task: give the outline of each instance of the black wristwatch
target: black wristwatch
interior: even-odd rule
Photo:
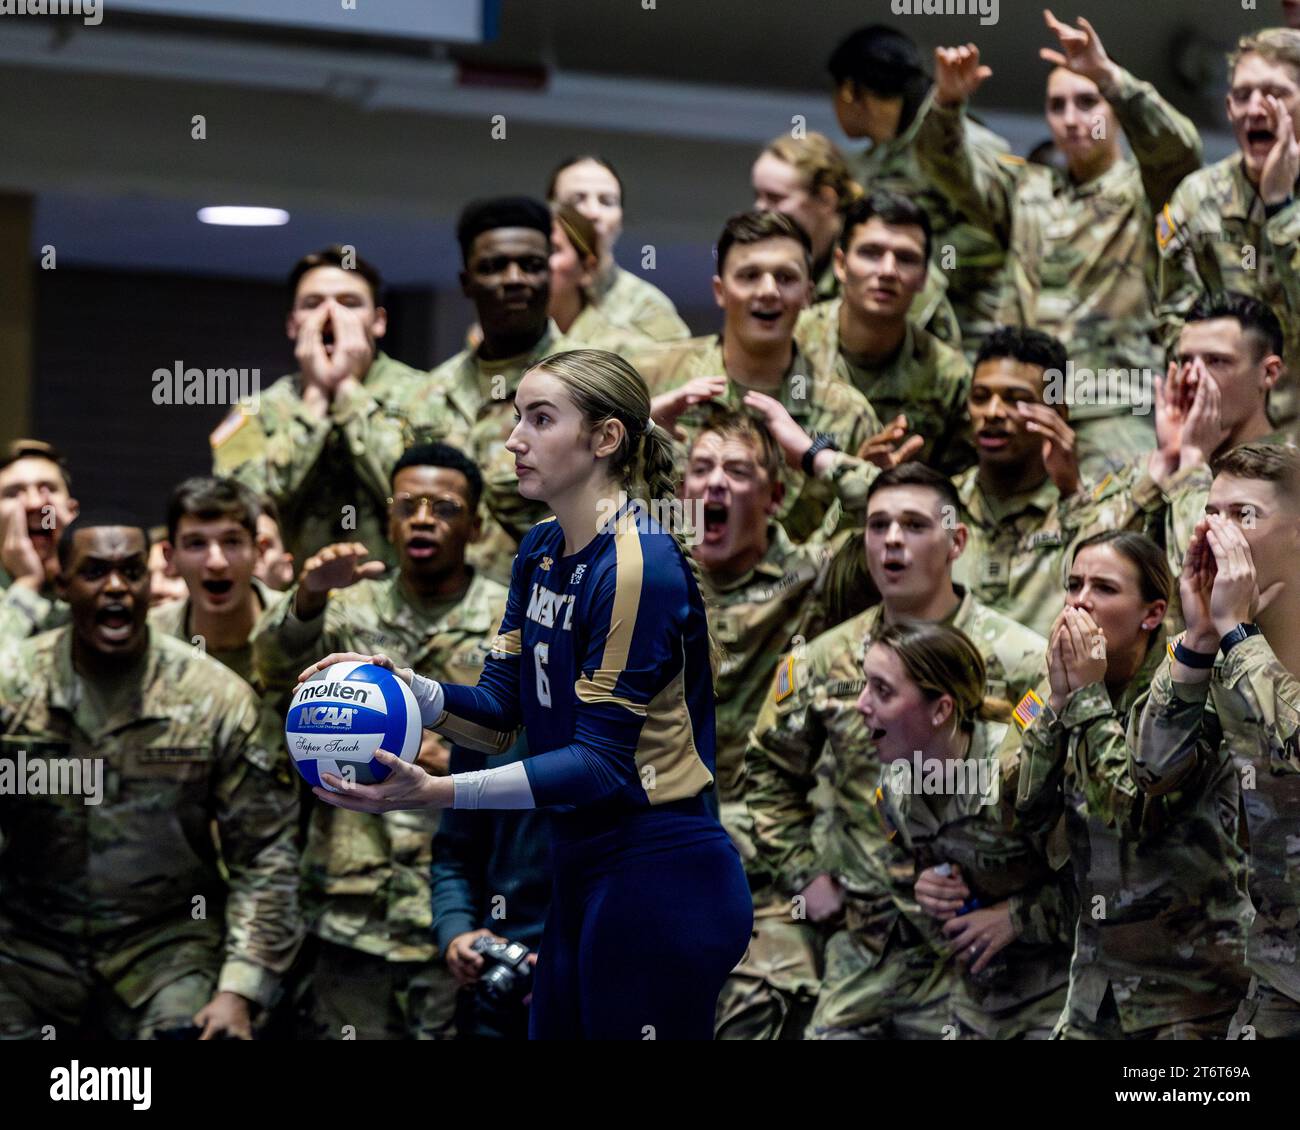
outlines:
[[[1221,640],[1220,649],[1225,658],[1233,648],[1247,638],[1262,634],[1260,629],[1255,623],[1240,623],[1226,634]]]
[[[802,469],[805,474],[810,476],[814,474],[813,465],[816,455],[825,450],[840,451],[832,435],[825,433],[817,433],[814,437],[811,445],[805,452],[802,458]]]
[[[1198,652],[1186,647],[1181,639],[1171,649],[1173,658],[1185,666],[1194,669],[1209,669],[1213,667],[1217,656],[1217,652],[1213,653]]]

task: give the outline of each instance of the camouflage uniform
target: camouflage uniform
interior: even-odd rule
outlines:
[[[750,728],[768,689],[778,659],[791,645],[818,633],[824,625],[822,590],[838,543],[793,544],[778,523],[770,524],[768,553],[745,576],[720,585],[705,572],[702,578],[712,636],[724,651],[715,681],[717,738],[715,771],[722,821],[751,873],[756,855],[750,832],[751,822],[742,790],[744,753]],[[798,1038],[807,1020],[818,977],[819,947],[814,929],[803,923],[790,921],[782,904],[771,905],[760,876],[754,873],[755,919],[750,948],[720,994],[717,1011],[717,1036],[721,1039],[763,1039]]]
[[[1132,776],[1143,790],[1155,789],[1189,771],[1193,782],[1206,776],[1222,780],[1235,817],[1239,795],[1249,843],[1249,893],[1256,912],[1246,939],[1246,963],[1255,980],[1233,1023],[1234,1034],[1253,1024],[1259,1037],[1300,1036],[1300,966],[1297,962],[1297,922],[1300,918],[1300,884],[1296,878],[1300,857],[1300,838],[1294,833],[1300,809],[1300,682],[1284,668],[1262,634],[1239,642],[1216,666],[1210,681],[1190,685],[1173,683],[1169,662],[1163,664],[1153,682],[1150,696],[1132,735]]]
[[[1053,334],[1064,343],[1075,366],[1075,388],[1061,388],[1079,441],[1082,465],[1091,473],[1112,458],[1129,459],[1155,446],[1149,381],[1130,381],[1131,371],[1163,372],[1164,360],[1154,315],[1158,250],[1152,238],[1152,219],[1181,179],[1200,166],[1201,144],[1195,127],[1150,86],[1121,69],[1115,88],[1106,95],[1136,159],[1122,157],[1105,173],[1082,186],[1043,166],[1024,164],[1011,184],[1003,168],[963,145],[964,108],[931,105],[918,130],[916,148],[920,168],[971,218],[996,233],[1008,251],[1009,280],[998,315],[1001,323],[1031,327]],[[1099,374],[1114,369],[1130,371],[1113,381]],[[1088,389],[1084,369],[1095,375],[1096,385]]]
[[[971,531],[966,550],[953,566],[953,578],[968,586],[978,599],[1045,637],[1059,612],[1073,547],[1091,523],[1086,494],[1062,501],[1056,486],[1047,478],[1036,489],[1004,499],[992,498],[979,483],[979,467],[973,467],[954,478],[962,508],[960,519]]]
[[[909,309],[909,320],[955,350],[961,350],[962,335],[956,314],[947,296],[947,278],[940,268],[932,262],[928,266],[926,281],[922,291],[915,296]],[[832,266],[828,266],[816,282],[813,304],[802,312],[796,325],[795,338],[806,353],[815,352],[818,342],[830,338],[829,347],[832,352],[838,349],[837,338],[838,301],[841,296],[841,288]],[[837,303],[834,312],[826,308],[831,301]]]
[[[898,352],[882,366],[866,366],[840,348],[838,328],[841,300],[823,304],[828,310],[823,328],[829,336],[815,342],[805,339],[818,371],[831,371],[866,397],[885,425],[901,414],[908,418],[909,434],[921,435],[926,443],[915,458],[951,476],[973,464],[976,457],[970,434],[967,406],[971,377],[970,366],[961,352],[940,341],[910,319]]]
[[[630,357],[654,344],[655,339],[631,327],[619,326],[609,321],[600,307],[588,301],[563,336],[571,343],[570,348],[585,348],[605,350],[616,353],[624,357]]]
[[[833,434],[840,448],[855,451],[864,440],[881,430],[879,419],[868,401],[845,383],[830,379],[807,360],[795,346],[790,369],[778,390],[769,391],[809,435],[821,432]],[[720,335],[711,335],[676,344],[659,346],[634,358],[632,362],[644,378],[653,397],[672,390],[699,376],[726,376]],[[830,486],[783,464],[780,472],[786,491],[776,517],[794,542],[804,542],[816,532],[834,496]],[[704,404],[683,412],[676,426],[689,437],[678,453],[679,472],[683,469],[690,447],[704,422]],[[742,408],[746,388],[729,379],[725,394],[718,402],[734,409]]]
[[[46,585],[38,592],[33,592],[24,585],[15,585],[5,570],[0,569],[0,649],[7,649],[26,637],[66,625],[70,619],[70,611],[66,603],[60,600],[51,585]]]
[[[716,774],[724,824],[747,862],[755,856],[747,831],[740,788],[744,753],[750,727],[769,688],[778,659],[801,639],[810,639],[825,627],[821,598],[829,563],[846,539],[843,534],[834,542],[793,544],[778,523],[769,524],[768,551],[746,575],[723,584],[703,571],[702,578],[712,636],[723,652],[715,679],[716,715]],[[853,544],[860,553],[860,541]]]
[[[561,334],[552,320],[534,348],[516,357],[485,361],[476,350],[464,350],[436,367],[423,386],[398,402],[395,409],[413,422],[410,440],[440,440],[461,448],[478,465],[484,480],[483,504],[488,514],[481,539],[467,549],[467,562],[492,579],[508,585],[512,561],[523,534],[549,513],[543,503],[520,497],[513,456],[503,446],[514,427],[514,394],[526,370],[549,355],[582,346]]]
[[[1015,803],[1019,766],[1014,749],[998,754],[1008,729],[1007,723],[977,722],[959,775],[935,794],[928,779],[931,767],[903,761],[884,767],[878,807],[898,845],[913,858],[915,874],[944,862],[957,864],[972,896],[987,908],[1005,901],[1017,937],[976,976],[954,960],[939,921],[928,920],[931,947],[952,966],[949,1028],[943,1033],[951,1038],[1010,1039],[1047,1039],[1064,1006],[1077,907],[1072,881],[1049,866],[1044,841],[1015,824]],[[902,912],[909,913],[913,891],[904,888]],[[987,765],[987,778],[977,775]]]
[[[649,282],[615,264],[611,271],[596,280],[592,297],[605,319],[616,326],[628,328],[659,342],[684,340],[690,336],[690,329],[678,315],[672,301],[660,290]]]
[[[301,374],[284,376],[262,394],[256,412],[237,407],[212,434],[213,474],[231,476],[273,499],[279,509],[284,546],[300,563],[327,545],[343,541],[361,541],[375,559],[394,565],[396,560],[387,538],[387,506],[390,472],[403,448],[396,442],[377,442],[379,436],[403,435],[411,421],[395,404],[429,382],[429,377],[379,352],[352,395],[333,401],[325,418],[317,418],[304,406]],[[442,405],[425,400],[437,418],[445,410]]]
[[[286,755],[257,741],[257,701],[247,685],[205,655],[152,631],[140,674],[104,702],[105,691],[73,671],[71,627],[26,641],[0,695],[0,765],[18,770],[24,750],[28,765],[66,758],[103,759],[103,803],[89,806],[70,792],[22,796],[0,789],[0,825],[6,849],[0,859],[4,898],[0,924],[0,1033],[31,1039],[41,1025],[94,1025],[93,1003],[111,996],[115,1001],[111,1035],[146,1039],[157,1030],[186,1026],[215,991],[232,991],[263,1006],[270,1004],[299,944],[298,857],[293,838],[298,808]]]
[[[254,667],[251,635],[243,647],[227,650],[214,650],[206,648],[206,642],[193,634],[190,620],[192,601],[188,596],[185,600],[170,601],[150,609],[148,619],[150,627],[159,634],[176,638],[186,643],[197,646],[256,689],[262,688]],[[267,615],[269,609],[282,598],[282,594],[271,589],[258,578],[252,578],[251,583],[260,605],[259,621]]]
[[[910,899],[912,859],[888,841],[874,809],[880,766],[855,703],[864,685],[863,664],[867,640],[883,619],[883,608],[877,606],[825,632],[782,659],[747,744],[741,788],[753,822],[756,881],[770,884],[770,914],[815,940],[825,934],[805,920],[799,893],[821,872],[831,872],[846,890],[846,926],[827,942],[825,988],[810,1032],[823,1035],[837,1028],[857,1029],[897,1012],[940,1008],[950,989],[948,972],[928,941],[922,914],[913,904],[910,915],[897,913],[898,889],[905,884]],[[948,623],[968,634],[987,661],[990,696],[1005,698],[1037,683],[1042,676],[1046,641],[977,602],[965,592]],[[941,1024],[924,1022],[925,1033],[937,1037]],[[880,984],[877,966],[889,970],[889,984]],[[853,987],[869,984],[872,993],[859,997]],[[816,980],[809,976],[807,991],[817,992]],[[821,945],[808,944],[814,955]]]
[[[1212,478],[1209,468],[1204,465],[1175,472],[1165,488],[1157,484],[1148,471],[1146,457],[1141,457],[1104,476],[1099,483],[1087,489],[1089,533],[1113,529],[1124,529],[1145,534],[1168,551],[1169,565],[1176,575],[1181,569],[1182,557],[1196,523],[1203,514],[1204,503]]]
[[[431,848],[440,813],[426,809],[370,815],[313,803],[303,861],[303,910],[317,943],[318,963],[312,974],[311,1029],[318,1038],[341,1038],[343,1024],[353,1025],[359,1038],[431,1038],[446,1032],[454,1006],[456,987],[433,942],[430,891]],[[425,609],[406,596],[398,577],[361,581],[332,593],[324,613],[304,623],[293,614],[294,588],[259,624],[253,643],[259,674],[274,691],[292,686],[299,672],[321,655],[341,650],[384,655],[437,681],[475,684],[505,609],[506,588],[477,574],[460,600]]]
[[[1174,349],[1184,318],[1197,298],[1209,291],[1233,290],[1259,299],[1272,308],[1283,328],[1285,372],[1271,393],[1269,414],[1274,423],[1293,435],[1300,410],[1300,288],[1295,261],[1300,230],[1300,205],[1292,204],[1269,218],[1255,186],[1248,180],[1240,152],[1186,176],[1156,219],[1156,234],[1160,249],[1160,301],[1157,312],[1167,349]]]
[[[948,278],[947,294],[960,324],[962,349],[972,361],[984,339],[997,324],[997,304],[1004,282],[1005,250],[996,237],[975,219],[954,206],[942,190],[924,173],[918,160],[917,138],[926,111],[923,104],[910,126],[898,137],[857,154],[845,154],[855,178],[868,193],[879,188],[900,193],[923,207],[931,221],[933,254]],[[1004,167],[1008,182],[1012,174],[1011,158],[1006,141],[967,117],[963,121],[966,147],[994,167]]]
[[[1023,733],[1011,733],[1008,747],[1020,746],[1021,773],[1017,805],[1024,825],[1045,835],[1062,820],[1080,896],[1080,912],[1067,1006],[1059,1033],[1063,1038],[1174,1039],[1223,1034],[1243,987],[1243,939],[1250,908],[1243,894],[1241,850],[1237,845],[1237,787],[1230,766],[1208,767],[1178,790],[1161,797],[1143,798],[1129,777],[1126,725],[1167,653],[1163,630],[1154,638],[1141,669],[1114,699],[1101,682],[1074,691],[1060,716],[1049,705],[1050,686],[1046,683],[1036,691],[1042,705],[1027,696],[1016,716]]]

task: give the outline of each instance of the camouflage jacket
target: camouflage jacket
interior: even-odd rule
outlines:
[[[1160,250],[1160,301],[1157,312],[1166,348],[1174,348],[1185,317],[1197,298],[1208,291],[1233,290],[1261,300],[1271,307],[1283,327],[1286,371],[1270,395],[1270,417],[1293,433],[1300,408],[1300,287],[1297,242],[1300,238],[1300,204],[1292,204],[1269,218],[1256,188],[1247,178],[1242,157],[1238,153],[1186,176],[1156,219],[1156,235]]]
[[[1060,1002],[1054,998],[1067,982],[1077,908],[1072,881],[1049,866],[1044,840],[1029,833],[1015,821],[1015,800],[1019,767],[1015,750],[1004,748],[1007,723],[978,722],[968,751],[949,780],[930,779],[933,763],[900,761],[883,767],[879,806],[887,831],[914,862],[913,876],[903,875],[905,883],[926,869],[945,862],[957,864],[972,894],[985,908],[1006,901],[1017,936],[978,976],[956,962],[937,919],[922,922],[933,950],[953,967],[952,1011],[969,1027],[991,1039],[1013,1036],[1021,1013],[1037,1016],[1039,1003],[1049,997],[1048,1013],[1059,1012]],[[901,913],[913,913],[914,895],[909,884],[897,890]]]
[[[702,583],[712,637],[724,652],[715,678],[716,714],[716,778],[723,822],[746,863],[756,856],[749,834],[749,820],[741,792],[745,746],[781,654],[820,632],[826,623],[822,589],[838,543],[813,542],[795,546],[777,523],[770,523],[768,552],[747,574],[723,584],[704,571]]]
[[[1158,632],[1136,677],[1113,699],[1103,684],[1092,684],[1073,693],[1059,716],[1048,703],[1051,688],[1046,682],[1023,702],[1016,719],[1023,732],[1010,735],[1009,746],[1019,744],[1021,768],[1017,806],[1025,826],[1045,835],[1062,820],[1081,900],[1077,937],[1070,975],[1069,1010],[1094,1022],[1109,988],[1125,1032],[1213,1016],[1233,1007],[1244,992],[1243,961],[1244,926],[1251,911],[1244,896],[1243,861],[1237,842],[1236,784],[1231,770],[1201,773],[1177,791],[1160,797],[1143,797],[1129,775],[1127,726],[1166,654],[1166,636]]]
[[[614,264],[612,271],[597,279],[593,291],[593,300],[606,320],[616,326],[628,328],[659,342],[683,340],[690,336],[690,329],[678,315],[672,301],[653,284]]]
[[[59,599],[52,586],[47,585],[36,593],[22,585],[15,585],[4,571],[0,569],[0,649],[7,650],[29,636],[63,626],[70,621],[70,611],[66,603]]]
[[[830,360],[822,371],[829,371],[865,396],[884,425],[900,414],[908,417],[909,435],[921,435],[926,443],[915,458],[951,476],[973,465],[976,456],[969,432],[967,405],[971,376],[970,365],[958,349],[950,347],[910,320],[897,354],[883,365],[865,365],[839,348],[838,323],[841,300],[823,304],[830,308],[829,321],[833,352],[817,354]]]
[[[616,325],[607,318],[601,308],[589,302],[582,309],[563,336],[570,343],[569,348],[585,348],[606,350],[628,358],[653,345],[656,340],[632,327]]]
[[[280,511],[284,544],[300,563],[328,544],[350,540],[365,543],[375,560],[396,563],[386,532],[390,472],[405,445],[380,438],[405,435],[409,421],[397,406],[430,378],[380,352],[352,395],[336,399],[325,417],[318,419],[303,405],[301,374],[283,377],[262,394],[256,409],[236,408],[211,435],[214,475],[230,475],[273,499]]]
[[[303,910],[314,933],[328,941],[393,961],[429,961],[436,953],[431,933],[430,872],[432,840],[438,826],[438,811],[423,809],[369,815],[313,802],[303,863]],[[291,688],[299,672],[322,655],[336,651],[385,654],[435,681],[475,684],[505,609],[506,587],[476,573],[462,598],[433,619],[405,594],[397,577],[363,581],[332,593],[323,615],[303,623],[292,613],[295,588],[259,624],[253,643],[259,674],[273,690]]]
[[[1175,781],[1184,790],[1183,775],[1194,781],[1207,776],[1223,780],[1235,814],[1238,791],[1249,841],[1249,893],[1256,912],[1246,940],[1246,962],[1251,972],[1293,1001],[1300,1002],[1300,966],[1297,962],[1297,924],[1300,920],[1300,840],[1295,831],[1300,814],[1300,683],[1282,665],[1262,634],[1240,642],[1216,666],[1211,681],[1193,685],[1173,683],[1170,663],[1162,664],[1133,735],[1132,774],[1143,790],[1160,789]]]
[[[1136,159],[1122,157],[1104,174],[1081,186],[1043,166],[1024,164],[1011,182],[1002,166],[965,145],[964,110],[931,104],[917,134],[918,164],[964,213],[996,234],[1008,253],[1008,281],[997,316],[1000,323],[1032,327],[1053,334],[1066,344],[1075,367],[1072,388],[1062,374],[1062,400],[1069,404],[1073,421],[1151,410],[1149,383],[1141,378],[1140,370],[1162,373],[1164,366],[1154,312],[1157,283],[1157,248],[1151,234],[1154,215],[1183,177],[1200,167],[1201,145],[1195,126],[1161,97],[1154,87],[1123,71],[1108,99]],[[1102,370],[1123,372],[1118,376],[1100,376]]]
[[[190,971],[220,971],[217,986],[267,1006],[299,945],[298,856],[294,843],[298,806],[286,755],[259,742],[256,698],[244,682],[195,649],[151,631],[142,674],[126,708],[105,717],[73,668],[71,627],[27,640],[0,693],[0,771],[48,770],[74,759],[97,759],[103,772],[100,804],[70,790],[25,796],[0,788],[0,824],[5,850],[0,856],[4,927],[0,932],[0,952],[60,968],[90,964],[132,1008]]]
[[[838,351],[838,301],[841,296],[841,289],[832,267],[828,266],[818,280],[815,288],[813,304],[802,312],[796,325],[795,339],[806,354],[816,355],[819,346],[828,349],[831,356]],[[909,319],[941,342],[959,351],[962,345],[961,327],[947,295],[948,278],[936,263],[932,262],[928,265],[926,281],[922,291],[915,296],[909,309]],[[830,303],[835,303],[834,309],[827,309]]]
[[[1033,490],[1004,499],[993,498],[980,486],[978,465],[953,478],[962,506],[961,520],[970,530],[968,545],[953,567],[953,578],[968,586],[978,599],[1045,637],[1060,610],[1072,549],[1092,521],[1087,499],[1083,493],[1065,501],[1049,478]]]
[[[976,219],[962,212],[923,170],[918,159],[917,140],[927,110],[923,104],[909,127],[898,137],[857,154],[846,155],[855,178],[868,193],[878,188],[894,191],[911,198],[924,208],[931,222],[932,244],[948,279],[947,296],[955,310],[962,334],[962,349],[972,358],[984,339],[996,325],[998,303],[1004,283],[1005,250],[999,240]],[[967,117],[963,121],[966,147],[992,168],[1002,168],[1008,184],[1020,160],[1011,156],[1006,141]]]
[[[207,653],[256,689],[262,687],[255,672],[251,637],[243,647],[229,650],[209,650],[201,636],[193,635],[190,624],[191,601],[188,597],[183,600],[170,601],[150,609],[148,619],[151,628],[160,634],[176,638]],[[284,596],[258,579],[253,578],[251,583],[260,603],[259,621],[267,615],[269,609]]]
[[[841,449],[856,451],[859,445],[882,428],[873,407],[852,387],[816,369],[795,347],[789,372],[779,389],[772,393],[809,435],[821,432],[832,434]],[[713,335],[657,347],[634,358],[632,362],[645,379],[652,397],[674,389],[699,376],[725,375],[721,337]],[[782,464],[781,475],[786,489],[777,518],[793,541],[804,542],[817,531],[835,494],[829,485]],[[678,447],[678,471],[683,471],[691,443],[703,425],[703,406],[686,410],[678,420],[678,428],[688,436],[687,443]],[[746,388],[730,380],[720,403],[741,409]]]
[[[862,666],[869,639],[883,620],[883,606],[876,606],[831,629],[781,659],[746,746],[741,789],[752,819],[758,870],[784,894],[797,894],[820,872],[832,871],[856,900],[868,905],[889,894],[889,850],[875,814],[875,789],[881,773],[875,750],[855,705],[865,683]],[[988,696],[1009,700],[1038,684],[1044,673],[1046,641],[959,590],[960,602],[946,623],[966,633],[986,660]],[[817,812],[823,801],[813,795],[819,775],[830,781],[822,817]]]

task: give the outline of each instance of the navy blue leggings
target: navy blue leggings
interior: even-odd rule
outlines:
[[[716,1002],[726,978],[745,953],[752,930],[752,900],[739,855],[716,822],[716,833],[685,835],[682,841],[633,852],[590,850],[596,844],[556,844],[552,904],[539,952],[530,1017],[530,1039],[673,1039],[712,1040]]]

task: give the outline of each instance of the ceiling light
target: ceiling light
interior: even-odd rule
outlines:
[[[235,206],[213,206],[199,209],[197,215],[198,220],[206,224],[233,226],[280,226],[289,223],[289,213],[281,209],[265,207]]]

